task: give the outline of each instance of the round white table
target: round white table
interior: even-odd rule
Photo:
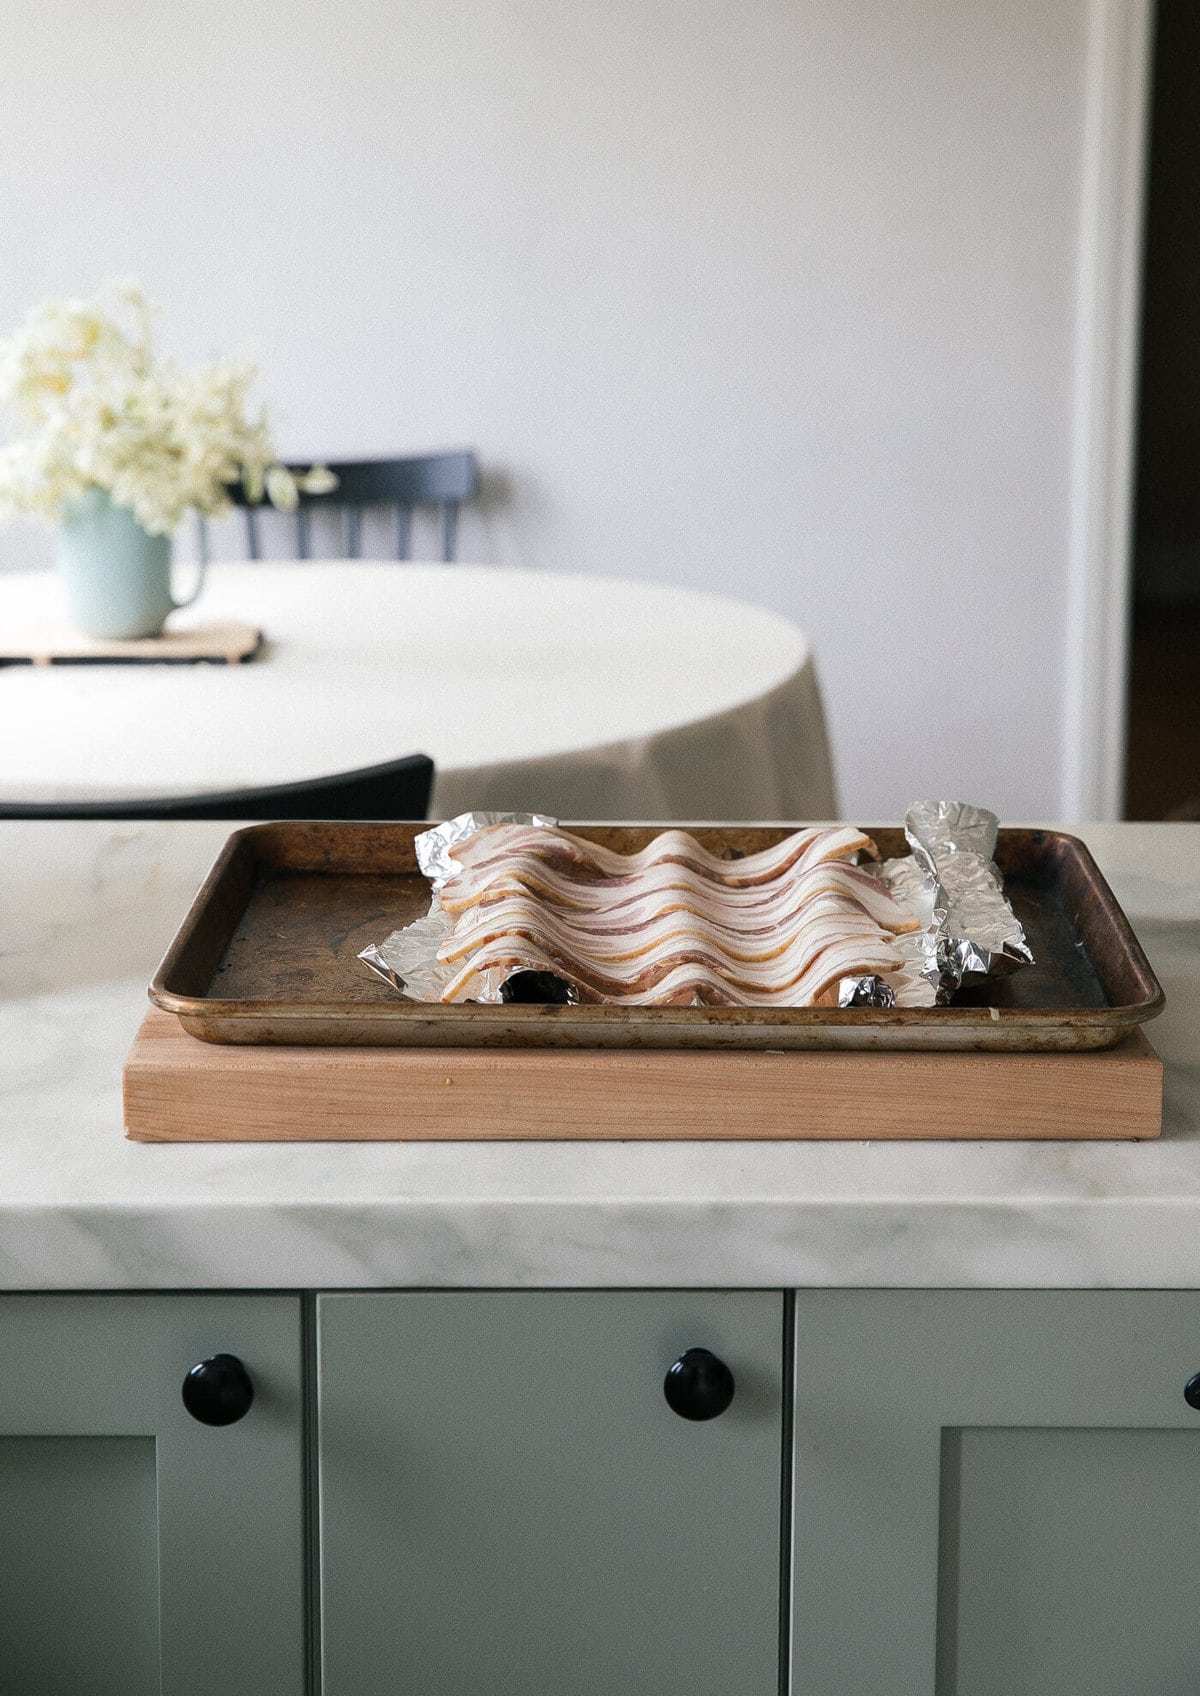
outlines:
[[[795,626],[769,611],[711,595],[653,583],[495,568],[331,561],[214,566],[200,602],[172,619],[171,629],[237,619],[262,628],[266,645],[245,664],[0,666],[0,797],[7,801],[113,798],[226,789],[321,776],[423,751],[435,760],[434,818],[473,809],[540,810],[565,818],[805,820],[836,817],[837,807],[824,720],[808,642]],[[0,621],[8,630],[61,615],[54,573],[0,575]]]

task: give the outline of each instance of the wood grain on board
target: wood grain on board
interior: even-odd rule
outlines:
[[[148,1141],[423,1140],[1150,1139],[1161,1130],[1162,1064],[1140,1030],[1111,1049],[1083,1053],[819,1052],[249,1046],[209,1043],[186,1034],[174,1016],[152,1008],[137,1034],[123,1072],[126,1135]]]
[[[213,623],[177,630],[166,630],[159,636],[126,640],[107,640],[88,637],[63,624],[47,623],[12,630],[0,629],[0,663],[65,664],[170,663],[241,663],[255,656],[262,642],[262,631],[252,626],[235,622]]]

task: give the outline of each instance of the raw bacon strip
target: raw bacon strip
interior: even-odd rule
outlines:
[[[855,937],[829,946],[798,981],[784,988],[738,985],[703,963],[683,962],[668,969],[653,984],[600,990],[593,983],[573,977],[582,1000],[620,1005],[667,1006],[716,1005],[782,1007],[810,1005],[833,995],[841,978],[885,971],[900,963],[896,951],[883,943],[874,949]],[[531,943],[512,937],[479,950],[443,992],[442,1001],[462,1002],[475,998],[484,990],[487,973],[504,976],[518,970],[538,970],[566,976],[555,956]]]
[[[816,827],[799,830],[772,847],[738,859],[722,859],[710,853],[689,833],[676,829],[663,830],[644,849],[626,856],[554,827],[502,824],[483,827],[449,852],[465,871],[481,871],[522,851],[577,875],[611,877],[635,875],[664,862],[685,865],[717,882],[737,887],[773,880],[813,848],[819,858],[844,857],[856,851],[876,854],[870,838],[852,827]]]
[[[840,895],[826,892],[812,896],[777,922],[751,927],[729,921],[716,907],[712,916],[674,909],[658,910],[652,898],[627,905],[624,919],[609,913],[585,914],[549,907],[524,891],[491,904],[474,908],[462,916],[438,952],[438,960],[448,964],[464,960],[476,948],[509,935],[549,945],[568,962],[575,960],[586,966],[598,962],[634,960],[672,943],[683,949],[701,945],[736,971],[737,962],[781,962],[800,942],[824,933],[818,926],[834,926],[837,934],[857,934],[875,940],[881,931],[862,907]]]
[[[823,893],[835,893],[863,907],[879,925],[896,935],[919,928],[920,920],[896,901],[882,883],[868,872],[836,861],[824,861],[771,883],[742,888],[721,888],[677,865],[656,866],[636,877],[584,883],[520,855],[509,869],[497,869],[491,882],[474,892],[456,891],[457,879],[443,886],[440,899],[444,910],[457,915],[460,925],[489,905],[523,894],[565,914],[602,916],[616,925],[637,924],[648,905],[656,912],[691,913],[747,929],[759,929],[786,922],[802,903]]]
[[[852,943],[862,954],[870,954],[879,967],[902,965],[902,956],[880,931],[837,913],[816,919],[777,956],[766,960],[735,960],[695,930],[662,937],[633,958],[599,958],[556,936],[549,924],[523,926],[494,935],[461,953],[438,952],[448,965],[465,958],[465,969],[494,952],[529,946],[557,961],[558,972],[577,984],[585,984],[604,994],[647,988],[681,963],[699,964],[743,987],[782,991],[802,981],[826,948]]]
[[[451,852],[463,868],[440,889],[440,905],[456,921],[437,958],[454,973],[441,998],[453,1002],[494,994],[498,982],[519,970],[547,971],[574,984],[583,999],[625,1005],[806,1005],[835,996],[839,978],[893,971],[904,963],[891,938],[920,923],[874,877],[844,862],[848,855],[875,845],[851,827],[799,830],[769,850],[734,861],[719,860],[683,830],[664,830],[639,853],[623,856],[553,827],[503,825],[484,828]]]

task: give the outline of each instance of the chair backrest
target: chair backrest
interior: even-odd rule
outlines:
[[[412,514],[415,507],[434,506],[439,512],[442,560],[452,562],[456,554],[459,507],[477,494],[479,482],[477,458],[471,449],[400,459],[329,463],[338,480],[336,488],[323,494],[302,494],[294,516],[296,553],[299,558],[310,558],[310,517],[314,508],[340,509],[343,546],[347,557],[360,558],[362,510],[367,507],[387,507],[393,510],[395,558],[410,559]],[[262,503],[249,503],[240,488],[232,493],[235,504],[243,507],[249,558],[261,559],[262,549],[259,520]]]
[[[168,820],[241,819],[250,821],[311,819],[356,820],[422,820],[427,814],[434,772],[432,759],[424,755],[412,755],[398,760],[322,778],[262,787],[183,797],[170,796],[143,800],[34,803],[0,803],[0,819],[55,819]]]

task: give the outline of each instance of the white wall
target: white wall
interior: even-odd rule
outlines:
[[[163,341],[185,358],[253,345],[285,455],[346,455],[475,443],[499,491],[464,527],[463,557],[718,587],[793,615],[815,641],[847,814],[886,821],[920,793],[961,793],[1015,818],[1055,815],[1063,798],[1063,663],[1087,21],[1085,0],[374,0],[182,4],[164,0],[42,0],[5,9],[0,51],[0,327],[45,294],[86,293],[112,274],[137,272],[162,306]],[[45,540],[10,531],[0,559],[39,558]]]

